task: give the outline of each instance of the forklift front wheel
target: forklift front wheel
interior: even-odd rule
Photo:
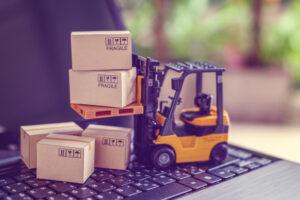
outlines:
[[[175,164],[175,154],[174,152],[170,147],[166,146],[159,146],[155,148],[154,148],[151,155],[151,159],[153,164],[156,168],[165,169],[170,167]]]
[[[213,149],[210,156],[211,161],[215,163],[220,163],[224,161],[226,159],[227,155],[227,150],[225,146],[225,143],[219,143],[221,144],[217,144]]]

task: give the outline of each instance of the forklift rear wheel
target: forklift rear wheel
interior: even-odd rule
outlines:
[[[166,146],[160,146],[155,148],[154,148],[151,155],[151,159],[153,164],[156,168],[165,169],[171,167],[175,162],[175,154],[173,150],[170,147]]]
[[[226,159],[227,155],[227,150],[225,146],[225,143],[219,143],[221,144],[217,144],[213,149],[211,153],[211,154],[210,158],[212,162],[216,163],[220,163],[224,161]]]

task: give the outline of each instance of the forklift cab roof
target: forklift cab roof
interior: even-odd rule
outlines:
[[[169,69],[174,70],[178,72],[182,72],[190,74],[190,73],[194,73],[213,72],[224,72],[225,70],[225,68],[217,66],[213,64],[205,62],[179,62],[175,63],[169,63],[165,65],[167,71]]]

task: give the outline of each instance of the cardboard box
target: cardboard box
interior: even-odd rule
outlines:
[[[64,122],[66,123],[61,123],[43,124],[37,125],[21,126],[20,131],[21,154],[21,157],[23,161],[29,169],[36,168],[36,145],[38,141],[39,141],[51,133],[59,133],[64,134],[79,135],[82,133],[82,129],[76,124],[73,122]]]
[[[130,153],[131,137],[133,130],[130,128],[115,127],[111,126],[93,125],[89,125],[82,134],[84,136],[93,137],[96,139],[95,160],[95,167],[124,170],[127,168],[129,161]]]
[[[70,92],[70,99],[71,103],[85,104],[92,105],[114,107],[123,107],[135,101],[136,95],[136,68],[133,68],[129,70],[111,71],[79,71],[69,70]]]
[[[86,32],[72,32],[71,35],[72,66],[73,70],[119,70],[130,69],[132,66],[132,52],[131,35],[129,31],[88,31]]]
[[[37,143],[37,178],[42,179],[47,179],[51,180],[64,181],[76,183],[84,183],[94,170],[95,144],[95,139],[93,138],[77,136],[57,134],[50,134],[45,138],[41,140]]]

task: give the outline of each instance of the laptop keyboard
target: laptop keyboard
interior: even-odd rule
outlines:
[[[28,170],[24,164],[12,167],[14,170],[7,170],[9,174],[5,173],[5,169],[0,170],[0,194],[0,199],[13,200],[23,199],[24,200],[38,199],[59,200],[63,200],[84,199],[88,200],[99,199],[117,200],[122,199],[172,199],[195,191],[204,190],[204,189],[250,172],[276,161],[276,159],[263,155],[236,147],[228,146],[228,156],[224,163],[217,165],[202,163],[183,164],[177,165],[174,169],[162,170],[147,167],[138,163],[131,163],[128,170],[116,170],[96,168],[95,171],[87,181],[83,184],[78,184],[36,179],[35,170]]]

